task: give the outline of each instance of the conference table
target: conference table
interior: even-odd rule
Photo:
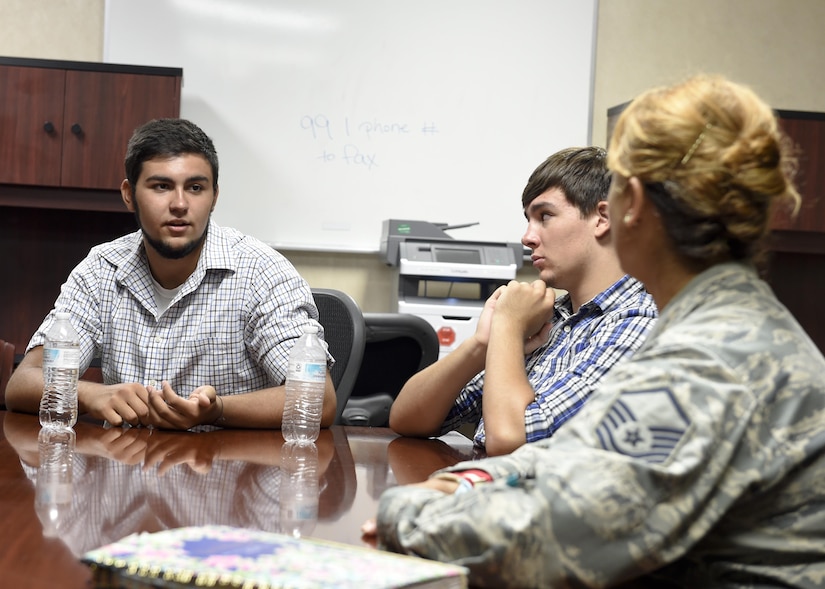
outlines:
[[[456,432],[434,439],[403,438],[384,428],[336,426],[323,430],[313,446],[286,445],[279,430],[223,430],[195,432],[172,432],[143,428],[111,427],[81,418],[74,428],[74,438],[68,446],[71,482],[47,489],[49,477],[40,463],[41,455],[55,446],[49,442],[39,443],[40,425],[37,416],[0,411],[0,579],[1,587],[78,589],[90,587],[90,570],[79,561],[82,553],[140,531],[155,531],[183,526],[220,524],[313,537],[364,546],[359,526],[375,514],[380,493],[391,486],[422,481],[434,470],[479,456],[468,438]]]

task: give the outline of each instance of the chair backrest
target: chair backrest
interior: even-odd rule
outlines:
[[[5,390],[14,368],[14,363],[15,349],[14,345],[1,339],[0,342],[0,409],[5,409]]]
[[[337,398],[337,407],[335,423],[340,423],[342,414],[350,395],[362,362],[365,343],[365,329],[363,315],[358,305],[351,296],[339,290],[329,289],[313,288],[312,292],[320,317],[320,322],[324,329],[324,338],[335,361],[330,375],[336,388]]]
[[[353,425],[388,426],[389,408],[407,380],[414,374],[437,360],[439,353],[439,343],[437,335],[432,326],[420,316],[402,313],[363,313],[367,333],[363,361],[343,417],[343,423]]]

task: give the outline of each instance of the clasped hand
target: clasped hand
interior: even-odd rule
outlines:
[[[474,337],[485,346],[489,343],[490,335],[494,321],[504,321],[514,325],[524,336],[524,355],[530,354],[546,342],[552,326],[555,298],[555,291],[539,279],[529,283],[524,283],[513,280],[506,285],[500,286],[486,301],[478,322]]]
[[[182,397],[175,392],[167,381],[163,381],[160,389],[150,386],[145,387],[139,383],[130,383],[105,386],[105,394],[96,396],[88,408],[90,414],[115,426],[126,424],[133,426],[149,426],[161,429],[185,430],[195,426],[212,422],[218,417],[219,411],[214,387],[207,385],[194,389],[188,397]]]

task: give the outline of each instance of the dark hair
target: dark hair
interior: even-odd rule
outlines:
[[[606,164],[607,154],[604,149],[597,147],[576,147],[562,150],[550,156],[531,174],[522,196],[522,205],[525,209],[533,200],[552,188],[559,188],[570,203],[578,208],[582,217],[586,217],[596,211],[599,202],[607,199],[611,178]]]
[[[141,173],[143,162],[158,157],[172,157],[184,154],[201,154],[210,164],[213,176],[213,189],[218,190],[218,157],[212,140],[196,124],[184,119],[166,118],[152,120],[137,128],[128,142],[125,160],[126,177],[131,187],[135,186]]]

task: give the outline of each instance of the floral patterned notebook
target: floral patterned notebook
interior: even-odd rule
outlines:
[[[245,589],[275,589],[285,587],[293,589],[325,588],[356,589],[419,588],[467,588],[467,570],[463,567],[367,548],[309,538],[295,538],[286,535],[224,526],[195,526],[132,535],[83,555],[82,561],[92,569],[94,586],[108,589],[157,587],[172,588],[195,587],[241,587]]]

